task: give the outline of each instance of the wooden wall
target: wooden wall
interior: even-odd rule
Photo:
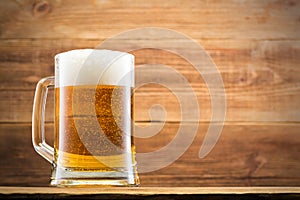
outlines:
[[[91,0],[87,1],[71,0],[15,0],[11,1],[0,1],[0,73],[0,153],[1,157],[0,185],[31,186],[44,186],[48,184],[51,166],[34,152],[31,143],[31,116],[34,92],[37,81],[43,77],[53,75],[53,57],[56,53],[77,48],[94,48],[106,39],[127,30],[146,27],[159,27],[174,30],[186,35],[202,45],[212,58],[219,70],[225,86],[227,103],[225,124],[219,142],[207,157],[199,160],[198,153],[211,118],[210,99],[207,86],[187,61],[168,52],[150,49],[139,50],[132,52],[136,57],[136,64],[162,63],[173,67],[187,78],[196,92],[201,111],[200,126],[193,144],[176,162],[165,168],[154,172],[140,174],[141,186],[300,186],[300,37],[300,2],[296,0],[211,0],[133,1]],[[177,102],[168,91],[156,85],[151,85],[135,91],[136,100],[135,111],[137,124],[144,125],[149,124],[148,109],[157,102],[165,105],[168,115],[164,128],[158,135],[149,139],[136,139],[137,152],[147,152],[159,149],[172,140],[180,122]],[[52,114],[53,104],[48,105],[47,129],[50,133],[53,129]],[[160,126],[162,122],[157,119],[153,126]],[[178,48],[182,48],[179,42],[173,44]]]

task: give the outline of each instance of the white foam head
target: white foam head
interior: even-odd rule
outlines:
[[[55,74],[56,80],[55,87],[73,86],[82,85],[112,85],[134,87],[134,57],[132,54],[116,51],[107,50],[91,49],[79,49],[57,54],[55,57]]]

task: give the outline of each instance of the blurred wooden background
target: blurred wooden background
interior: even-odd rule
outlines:
[[[200,159],[198,153],[209,124],[211,115],[209,94],[204,81],[186,61],[168,52],[148,49],[134,51],[137,65],[153,63],[162,63],[173,67],[187,78],[196,92],[201,112],[198,134],[190,148],[172,165],[151,173],[140,174],[141,186],[300,186],[300,26],[300,2],[296,0],[201,0],[183,1],[179,0],[165,1],[133,1],[91,0],[87,1],[71,0],[15,0],[11,1],[0,1],[0,117],[0,156],[1,160],[0,185],[17,186],[48,186],[51,166],[33,150],[31,142],[31,116],[34,92],[37,81],[43,77],[54,74],[53,58],[56,53],[77,48],[94,48],[106,39],[127,30],[146,27],[158,27],[171,29],[182,33],[193,39],[203,46],[216,64],[222,76],[226,90],[227,110],[226,120],[219,142],[207,157]],[[137,152],[148,152],[159,149],[171,141],[178,128],[180,114],[178,108],[178,103],[168,90],[154,85],[136,90],[136,124],[149,125],[148,109],[155,103],[163,104],[168,113],[166,125],[159,134],[149,139],[137,139]],[[52,115],[53,103],[48,105],[47,126],[49,133],[53,130]],[[158,127],[162,123],[158,120],[153,124]],[[174,45],[181,47],[175,40]]]

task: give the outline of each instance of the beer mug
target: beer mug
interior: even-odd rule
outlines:
[[[62,186],[95,186],[99,185],[108,186],[137,186],[139,182],[136,165],[135,152],[135,147],[133,139],[133,99],[134,75],[134,56],[128,53],[106,50],[80,49],[61,53],[55,56],[55,76],[42,79],[37,84],[34,100],[32,122],[32,140],[34,148],[38,153],[52,164],[51,185]],[[55,86],[55,121],[54,146],[52,147],[46,143],[44,125],[45,108],[48,88]]]

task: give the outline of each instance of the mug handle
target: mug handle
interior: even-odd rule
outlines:
[[[50,76],[42,79],[39,81],[36,87],[33,106],[32,121],[32,141],[34,148],[38,154],[39,154],[44,158],[51,163],[52,163],[53,158],[54,154],[54,149],[50,145],[46,143],[45,138],[45,114],[46,102],[48,90],[48,88],[53,87],[55,83],[55,79],[54,76]]]

